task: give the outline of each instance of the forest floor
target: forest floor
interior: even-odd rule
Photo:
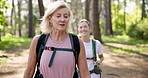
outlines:
[[[110,49],[105,46],[103,46],[104,55],[105,59],[100,67],[101,67],[103,72],[102,73],[102,78],[147,78],[148,76],[148,54],[139,55],[137,54],[124,54],[120,55],[113,53]],[[7,52],[0,52],[1,53],[0,56],[1,56],[0,58],[4,58],[5,61],[6,59],[6,64],[0,66],[0,78],[22,78],[27,62],[29,49],[28,48],[30,47],[16,47],[18,48],[13,48]]]

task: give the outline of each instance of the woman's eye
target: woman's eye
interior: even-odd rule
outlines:
[[[81,29],[82,29],[82,27],[78,27]]]
[[[61,16],[55,16],[59,18]]]
[[[84,28],[87,28],[87,26],[84,26]]]
[[[65,16],[63,17],[68,18],[70,16]]]

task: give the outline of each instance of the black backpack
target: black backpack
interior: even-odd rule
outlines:
[[[41,34],[40,39],[39,37],[38,42],[36,47],[36,51],[37,59],[36,57],[37,61],[37,68],[34,78],[43,78],[43,77],[40,73],[39,67],[40,65],[40,61],[42,54],[42,53],[44,49],[40,48],[43,46],[45,46],[47,40],[50,34],[46,35],[45,34]],[[77,65],[78,61],[78,57],[80,52],[80,45],[78,37],[76,35],[69,33],[70,38],[72,46],[73,53],[75,57],[75,62]],[[75,72],[73,78],[78,78],[77,68],[75,64]]]

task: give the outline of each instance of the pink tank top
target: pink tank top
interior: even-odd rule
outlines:
[[[75,58],[73,54],[73,52],[67,51],[56,51],[56,53],[51,67],[48,67],[49,62],[52,54],[53,52],[54,51],[44,50],[41,58],[40,65],[40,71],[42,74],[44,78],[73,78],[73,76],[75,68]],[[53,42],[53,40],[51,40],[50,36],[47,41],[46,46],[50,46],[58,48],[71,48],[69,49],[73,48],[71,46],[71,42],[69,37],[69,35],[66,39],[60,42]]]

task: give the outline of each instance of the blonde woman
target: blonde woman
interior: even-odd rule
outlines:
[[[70,24],[70,22],[72,18],[72,13],[71,11],[65,2],[61,1],[57,1],[49,5],[48,8],[45,14],[42,19],[41,26],[41,30],[43,34],[50,34],[47,38],[47,40],[45,46],[45,50],[43,45],[43,52],[40,60],[40,64],[39,69],[41,77],[39,78],[76,78],[78,77],[74,77],[75,70],[75,66],[76,62],[75,59],[76,59],[73,53],[73,52],[66,51],[60,50],[62,51],[57,50],[55,55],[52,54],[55,52],[56,48],[66,48],[71,49],[72,47],[70,39],[70,36],[68,32],[68,28]],[[30,47],[29,55],[27,67],[24,73],[24,77],[22,78],[32,78],[34,74],[35,70],[36,67],[38,63],[37,61],[36,46],[37,48],[38,38],[39,40],[40,36],[35,36],[33,39],[31,44]],[[80,78],[90,78],[90,74],[89,74],[85,57],[85,51],[83,43],[81,40],[78,40],[80,44],[80,52],[78,56],[77,63],[77,65],[80,71]],[[36,75],[35,78],[37,78]],[[75,37],[77,37],[76,35]]]

